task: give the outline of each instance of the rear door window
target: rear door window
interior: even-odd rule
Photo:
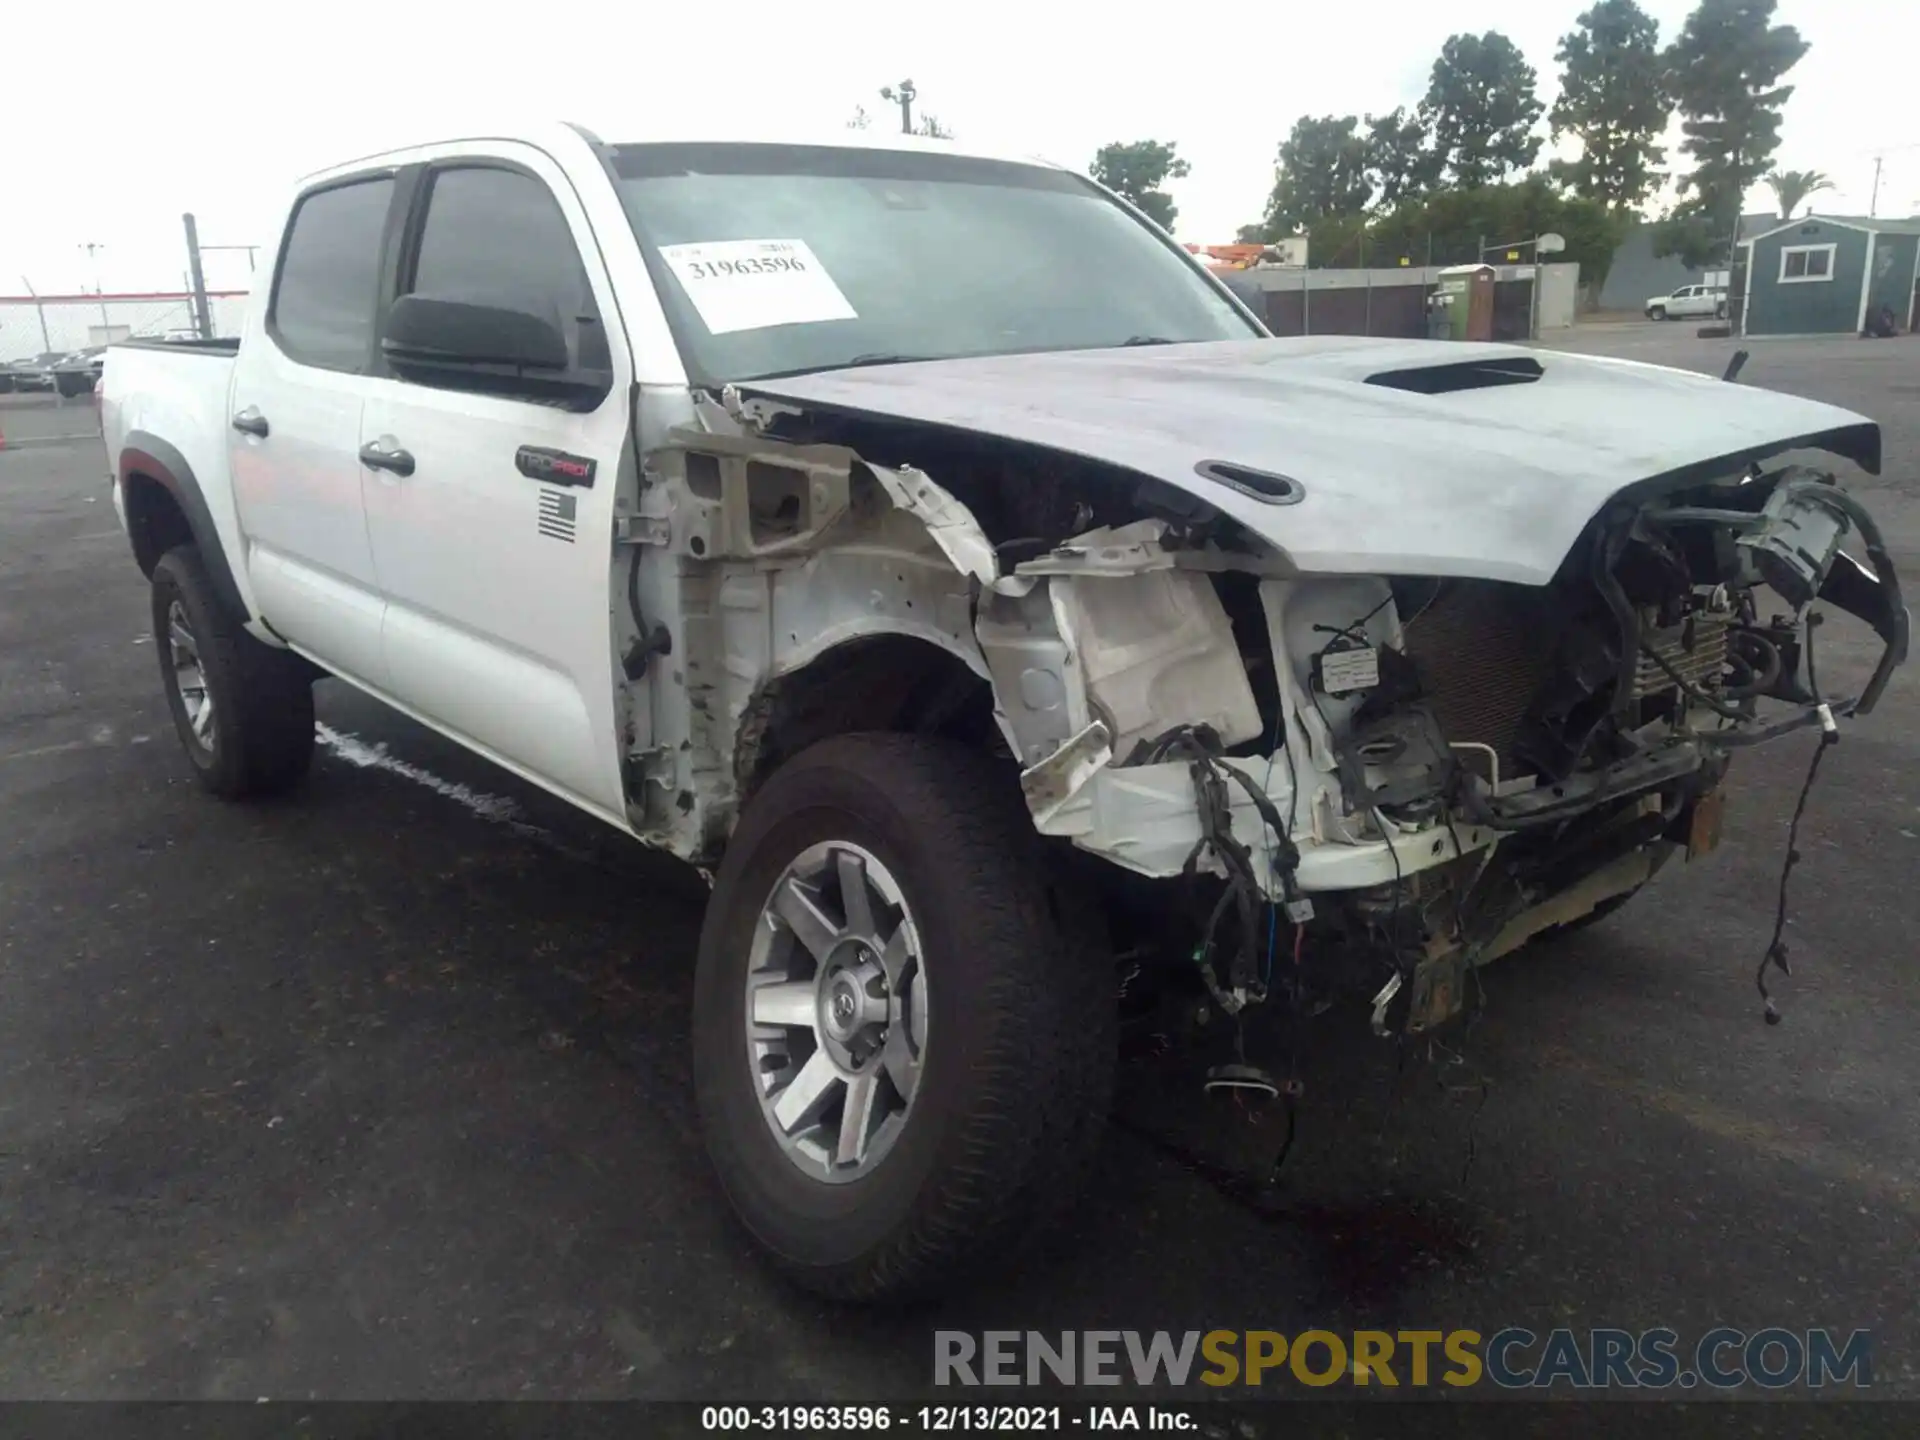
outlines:
[[[328,187],[305,196],[296,206],[283,247],[267,329],[283,351],[298,362],[322,368],[355,372],[366,369],[370,361],[378,292],[382,237],[394,188],[392,176],[380,176]]]

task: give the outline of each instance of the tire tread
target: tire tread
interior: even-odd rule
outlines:
[[[994,1022],[971,1070],[977,1101],[942,1148],[943,1157],[898,1233],[858,1262],[836,1267],[800,1266],[776,1257],[807,1288],[846,1300],[904,1299],[923,1295],[979,1266],[994,1266],[1053,1230],[1081,1190],[1097,1155],[1111,1093],[1117,1026],[1112,971],[1095,906],[1053,866],[1004,767],[956,743],[931,737],[891,733],[842,736],[820,742],[774,773],[750,810],[735,843],[749,843],[797,773],[814,765],[853,770],[884,793],[899,810],[937,828],[943,854],[941,877],[955,912],[967,915],[968,944],[991,957],[980,996]]]
[[[295,786],[309,770],[314,742],[314,710],[310,675],[291,652],[278,650],[250,636],[220,602],[196,546],[177,546],[161,557],[154,570],[156,639],[163,668],[167,662],[162,597],[168,587],[178,592],[191,613],[203,669],[218,706],[229,711],[220,731],[223,752],[212,766],[196,766],[205,786],[220,797],[234,800],[275,796]]]

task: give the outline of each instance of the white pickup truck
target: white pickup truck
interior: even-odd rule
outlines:
[[[1666,295],[1650,297],[1646,303],[1645,312],[1647,319],[1659,321],[1697,317],[1704,318],[1725,318],[1728,312],[1728,295],[1724,285],[1693,284],[1681,287]]]
[[[311,758],[314,678],[335,675],[638,839],[713,870],[691,1025],[695,1083],[712,1162],[748,1230],[794,1276],[843,1297],[915,1293],[991,1264],[1068,1207],[1103,1126],[1123,1008],[1152,1004],[1209,1015],[1195,1078],[1258,1097],[1296,1093],[1263,1014],[1355,1025],[1384,1044],[1445,1025],[1469,1002],[1473,966],[1623,901],[1672,856],[1712,846],[1721,779],[1734,749],[1871,706],[1906,649],[1906,613],[1872,518],[1825,474],[1773,461],[1793,449],[1879,466],[1878,428],[1834,407],[1669,370],[1508,347],[1344,338],[1273,339],[1227,290],[1136,211],[1074,172],[934,142],[847,132],[822,143],[614,140],[564,125],[419,145],[351,161],[298,185],[238,343],[120,345],[102,399],[117,505],[150,588],[165,691],[187,756],[212,792],[235,799],[293,786]],[[1812,694],[1805,616],[1818,599],[1862,615],[1886,641],[1873,681],[1851,699]]]

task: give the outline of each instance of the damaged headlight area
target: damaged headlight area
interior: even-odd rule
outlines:
[[[1038,827],[1185,895],[1154,894],[1128,928],[1160,937],[1162,955],[1198,971],[1200,1002],[1231,1014],[1269,999],[1316,1008],[1343,990],[1368,998],[1377,1032],[1419,1034],[1458,1016],[1476,968],[1541,934],[1617,907],[1675,855],[1702,855],[1718,842],[1721,781],[1736,750],[1871,709],[1906,652],[1907,618],[1892,565],[1872,517],[1826,474],[1790,467],[1717,484],[1635,486],[1602,510],[1546,587],[1464,578],[1306,576],[1183,538],[1159,519],[1089,532],[1013,568],[982,594],[975,626]],[[1862,617],[1883,640],[1881,659],[1859,696],[1827,696],[1819,689],[1813,634],[1822,602]]]

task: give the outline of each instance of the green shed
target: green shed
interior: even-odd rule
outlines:
[[[1809,216],[1785,222],[1742,243],[1745,276],[1740,330],[1743,335],[1858,333],[1885,306],[1903,330],[1912,331],[1920,312],[1920,219],[1898,220]]]

